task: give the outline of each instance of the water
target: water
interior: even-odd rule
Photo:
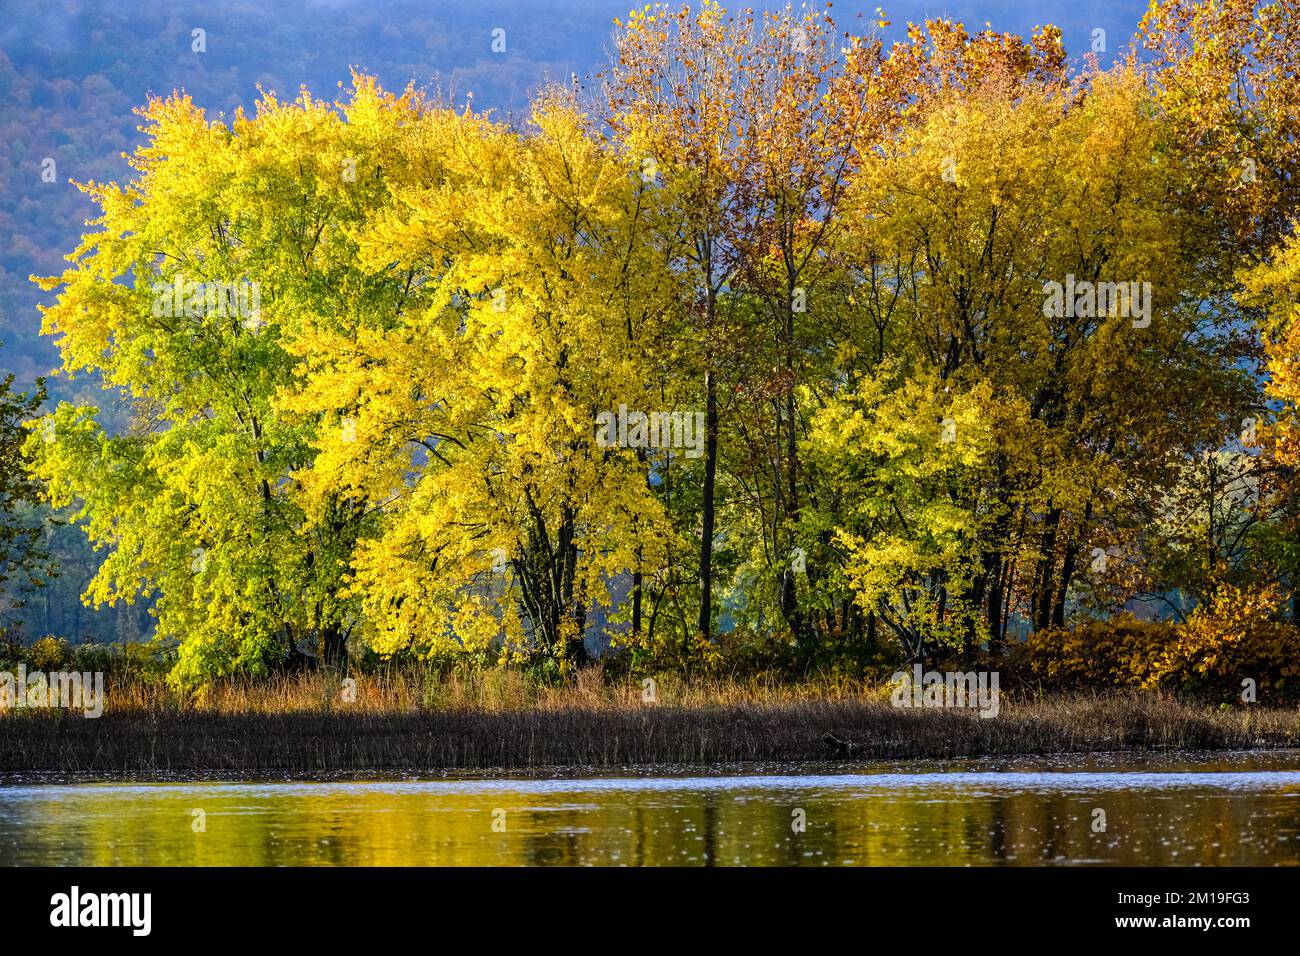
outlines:
[[[47,783],[21,779],[0,784],[0,863],[99,865],[973,865],[994,864],[1267,865],[1300,863],[1300,752],[1144,757],[1137,755],[865,765],[805,770],[635,771],[600,776],[498,777],[170,782]]]

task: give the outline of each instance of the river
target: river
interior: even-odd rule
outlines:
[[[1264,865],[1300,863],[1300,751],[1163,756],[1126,755],[891,763],[828,767],[658,768],[596,774],[561,771],[525,777],[398,775],[309,780],[79,781],[14,778],[0,782],[0,863],[11,865],[532,865],[808,865]]]

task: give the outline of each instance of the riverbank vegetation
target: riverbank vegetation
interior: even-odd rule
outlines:
[[[1160,634],[1177,634],[1174,628],[1129,620],[1101,637],[1077,631],[1045,632],[1001,659],[971,665],[1000,667],[994,710],[897,706],[894,674],[854,677],[826,674],[795,680],[779,670],[742,676],[720,672],[687,678],[669,671],[645,678],[595,663],[563,682],[521,667],[454,667],[442,670],[411,661],[376,662],[366,669],[315,668],[229,676],[190,690],[168,680],[175,656],[141,645],[67,647],[51,639],[9,648],[0,670],[101,669],[106,675],[101,716],[88,720],[75,710],[13,707],[0,716],[0,773],[173,775],[212,772],[336,773],[391,770],[536,769],[555,766],[613,768],[642,764],[820,763],[1130,751],[1300,748],[1300,710],[1283,693],[1271,694],[1271,704],[1245,704],[1236,685],[1196,679],[1176,687],[1121,672],[1127,661],[1167,659],[1150,650]]]
[[[1092,710],[1008,711],[1031,747],[1124,741],[1122,712],[1159,717],[1148,741],[1252,739],[1245,714],[1174,709],[1157,691],[1235,702],[1247,681],[1262,703],[1286,702],[1300,681],[1297,387],[1300,29],[1291,4],[1157,0],[1142,26],[1142,56],[1072,68],[1055,27],[1025,38],[931,20],[888,47],[870,25],[850,34],[823,12],[727,13],[714,6],[639,11],[617,27],[612,64],[599,78],[541,93],[525,125],[355,76],[339,103],[264,94],[255,112],[212,118],[181,93],[148,101],[130,181],[82,185],[102,211],[63,274],[40,280],[58,298],[43,312],[68,374],[92,373],[129,413],[129,428],[107,428],[97,407],[63,403],[29,422],[23,457],[51,506],[83,530],[104,556],[85,600],[150,604],[157,648],[108,665],[116,698],[134,715],[169,707],[275,763],[279,737],[201,710],[321,711],[319,753],[339,756],[391,733],[332,710],[342,679],[381,699],[375,721],[450,720],[493,684],[539,711],[536,725],[493,716],[474,745],[451,723],[426,731],[429,760],[486,761],[498,745],[553,756],[556,714],[585,714],[583,674],[599,666],[612,705],[581,732],[571,759],[742,759],[744,745],[705,744],[744,686],[768,687],[752,719],[807,757],[826,733],[867,735],[914,719],[860,700],[897,668],[918,660],[1003,671],[1025,694],[1136,687],[1152,692],[1084,732],[1056,721]],[[926,734],[956,734],[952,748],[1012,746],[987,722],[927,715]],[[100,740],[95,721],[68,732],[68,749]],[[131,740],[157,726],[139,714],[118,725]],[[638,704],[643,680],[656,681],[664,709]],[[351,720],[360,740],[332,737]]]
[[[407,657],[371,657],[339,667],[307,667],[264,674],[234,674],[190,689],[171,682],[177,651],[148,644],[76,645],[45,637],[26,646],[15,641],[0,645],[0,672],[103,672],[111,709],[134,711],[309,712],[348,709],[377,713],[449,709],[547,709],[578,704],[616,707],[647,702],[696,707],[759,704],[809,699],[887,699],[898,673],[912,670],[900,656],[883,659],[853,674],[824,670],[793,679],[775,647],[762,666],[739,667],[739,655],[717,654],[689,676],[670,670],[647,671],[614,654],[576,673],[572,681],[558,681],[546,672],[513,666],[418,661]],[[1300,631],[1287,624],[1268,622],[1224,634],[1196,616],[1188,626],[1121,618],[1040,632],[1000,654],[986,652],[970,659],[956,653],[930,661],[937,670],[997,672],[1000,692],[1018,699],[1138,692],[1176,697],[1199,705],[1243,707],[1263,702],[1277,707],[1297,704],[1299,691]]]
[[[143,700],[111,699],[102,717],[93,720],[49,710],[21,712],[0,722],[0,772],[158,775],[233,772],[321,773],[457,769],[531,770],[556,767],[621,768],[636,765],[716,765],[746,763],[845,763],[883,759],[933,759],[1122,751],[1233,750],[1300,747],[1300,710],[1213,707],[1188,703],[1163,694],[1139,693],[1004,700],[996,719],[982,719],[974,710],[893,708],[882,689],[818,684],[803,686],[720,683],[694,689],[665,684],[659,702],[644,701],[637,689],[594,686],[590,680],[566,688],[524,686],[516,671],[501,671],[483,680],[439,685],[434,698],[429,685],[383,682],[360,692],[355,704],[345,705],[316,677],[283,678],[228,687],[202,704],[162,710]]]

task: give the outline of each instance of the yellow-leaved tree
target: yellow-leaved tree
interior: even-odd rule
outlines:
[[[27,446],[56,506],[76,505],[76,518],[106,557],[84,596],[88,604],[153,598],[159,638],[180,642],[180,661],[172,677],[187,687],[242,668],[256,672],[289,658],[341,659],[357,611],[339,591],[367,516],[354,497],[325,492],[313,518],[304,511],[295,474],[314,460],[315,419],[281,415],[276,400],[302,373],[291,345],[314,318],[346,326],[400,310],[407,288],[399,277],[363,274],[353,231],[386,199],[380,149],[416,108],[415,96],[385,94],[369,79],[357,76],[347,101],[335,105],[303,94],[291,103],[264,93],[254,114],[210,119],[184,95],[152,100],[141,112],[146,142],[129,158],[138,176],[125,185],[88,183],[81,186],[102,212],[62,275],[40,281],[60,294],[44,315],[45,332],[56,337],[67,373],[94,371],[130,422],[125,430],[107,430],[95,408],[62,404],[34,426]]]
[[[583,116],[559,93],[538,104],[527,136],[480,117],[437,110],[412,121],[390,147],[396,154],[386,177],[392,200],[359,237],[361,263],[419,293],[391,314],[351,330],[319,322],[295,346],[310,372],[300,391],[284,399],[284,407],[321,421],[321,454],[301,479],[318,505],[341,493],[358,496],[377,517],[378,529],[358,545],[351,591],[361,603],[368,640],[381,653],[409,648],[428,656],[465,649],[480,658],[554,661],[562,668],[587,660],[584,638],[634,568],[661,568],[668,539],[664,511],[649,476],[654,461],[602,427],[602,414],[643,407],[654,383],[662,323],[676,289],[665,255],[650,242],[654,199],[640,175],[590,136]]]

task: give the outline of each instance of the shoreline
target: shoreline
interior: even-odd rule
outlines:
[[[197,711],[109,712],[94,720],[57,712],[0,715],[0,774],[213,775],[227,773],[307,774],[532,771],[573,767],[597,771],[632,766],[699,767],[1016,757],[1123,752],[1167,753],[1278,750],[1300,747],[1300,710],[1292,708],[1216,708],[1153,695],[1114,696],[1005,703],[998,718],[985,719],[970,711],[896,709],[881,701],[844,699],[704,706],[582,707],[488,711],[463,710],[380,713],[312,712],[234,714]]]
[[[567,765],[524,768],[351,768],[326,771],[246,770],[147,772],[115,771],[0,771],[0,789],[17,786],[38,787],[124,783],[145,785],[230,784],[264,785],[309,783],[328,784],[389,784],[511,782],[517,783],[643,779],[666,780],[728,777],[751,778],[866,776],[882,773],[936,774],[970,769],[1011,773],[1058,769],[1050,765],[1067,760],[1074,761],[1066,772],[1115,773],[1114,764],[1131,771],[1136,765],[1151,772],[1173,772],[1209,761],[1246,763],[1294,761],[1296,766],[1243,768],[1250,769],[1300,771],[1300,745],[1242,750],[1140,749],[1038,754],[1006,754],[986,757],[823,760],[772,763],[763,761],[708,765],[688,764],[630,764],[614,766]]]

